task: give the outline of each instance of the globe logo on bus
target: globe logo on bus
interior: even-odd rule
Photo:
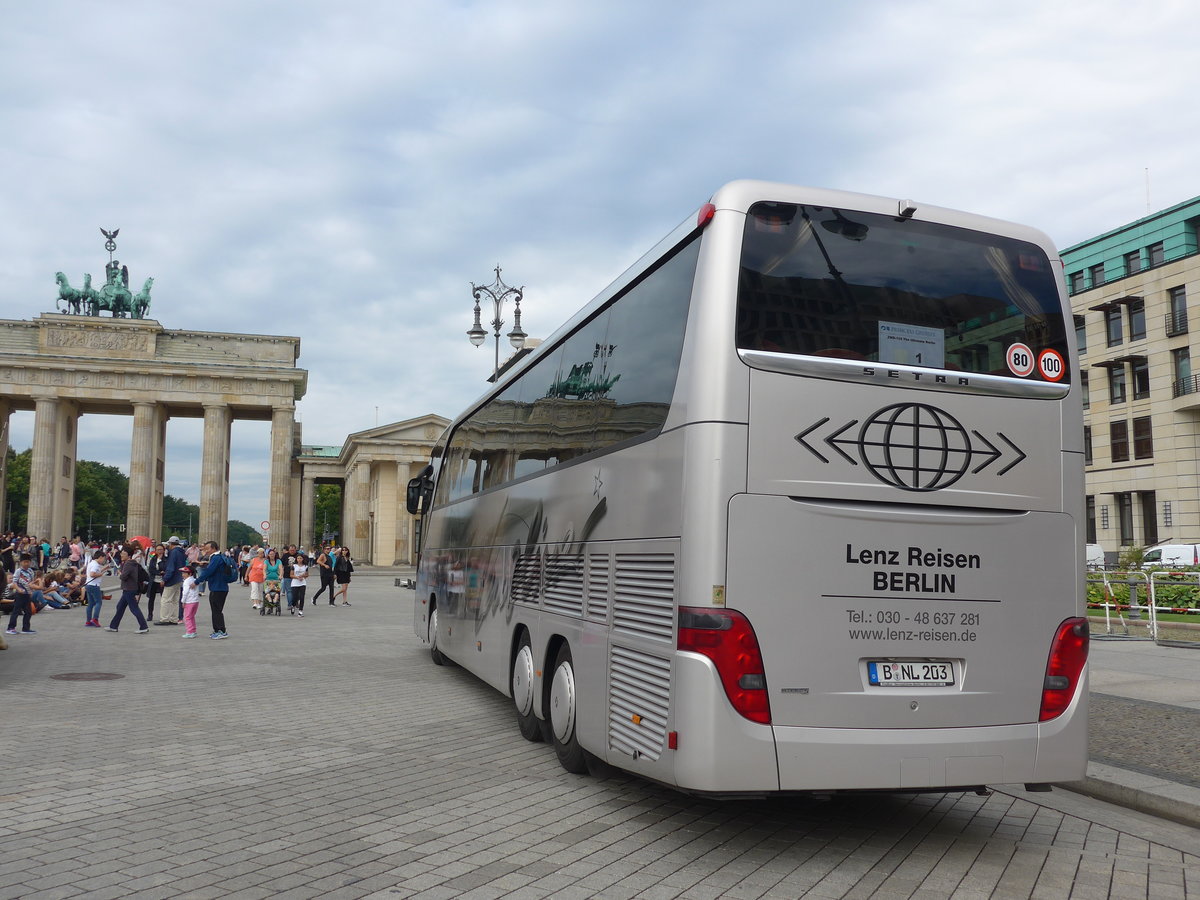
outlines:
[[[903,490],[923,492],[940,490],[953,484],[965,474],[971,461],[972,449],[969,435],[960,423],[943,410],[922,403],[907,403],[889,406],[879,410],[865,421],[859,433],[858,444],[861,459],[870,472],[881,481]]]

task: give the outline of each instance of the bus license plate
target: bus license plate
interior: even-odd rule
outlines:
[[[954,684],[952,663],[946,661],[868,661],[869,683],[873,686],[915,687],[934,686],[950,686]]]

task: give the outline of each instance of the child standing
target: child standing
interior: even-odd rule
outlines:
[[[200,600],[198,584],[191,566],[183,566],[180,571],[185,575],[182,587],[182,600],[184,613],[185,633],[181,636],[186,639],[197,637],[196,627],[196,616]]]

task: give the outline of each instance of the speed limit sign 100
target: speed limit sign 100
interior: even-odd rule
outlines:
[[[1065,363],[1061,354],[1054,349],[1045,349],[1038,356],[1038,369],[1043,378],[1048,381],[1056,382],[1062,379],[1065,373]]]

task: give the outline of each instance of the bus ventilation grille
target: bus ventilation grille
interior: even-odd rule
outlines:
[[[610,661],[609,748],[634,756],[656,761],[662,754],[665,744],[669,703],[671,661],[620,646],[612,646]]]
[[[515,561],[511,587],[511,594],[513,601],[518,602],[537,604],[541,578],[540,554],[536,551],[519,555]]]
[[[611,555],[593,553],[588,555],[587,582],[587,618],[603,621],[608,621],[609,590],[611,571]]]
[[[614,584],[613,614],[614,630],[636,636],[669,642],[673,640],[674,616],[675,563],[673,554],[667,553],[652,554],[618,553]]]
[[[567,555],[547,555],[545,562],[543,591],[545,609],[578,617],[583,616],[583,596],[584,566],[582,553]]]

